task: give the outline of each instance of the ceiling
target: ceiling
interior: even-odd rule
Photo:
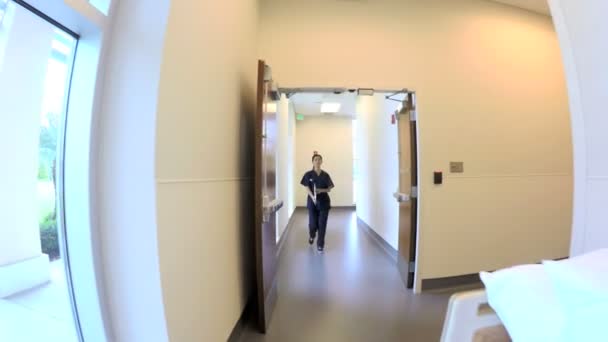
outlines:
[[[321,112],[321,103],[341,103],[340,108],[338,113],[331,115],[340,116],[344,116],[355,117],[356,113],[356,93],[350,93],[346,92],[341,94],[325,93],[295,93],[290,99],[294,105],[295,113],[307,116],[318,116],[323,115]]]
[[[517,7],[541,14],[551,16],[549,6],[547,0],[490,0],[492,1],[501,3]]]

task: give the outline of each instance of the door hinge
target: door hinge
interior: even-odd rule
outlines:
[[[417,117],[418,117],[417,111],[416,109],[412,109],[411,111],[410,109],[410,121],[417,121]]]
[[[410,273],[414,273],[415,271],[415,262],[411,261],[410,260],[408,267],[409,265],[408,270]]]
[[[413,198],[418,198],[418,187],[416,186],[412,186],[411,190],[411,194],[410,197]]]

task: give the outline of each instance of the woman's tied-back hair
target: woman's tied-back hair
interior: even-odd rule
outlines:
[[[312,161],[314,161],[316,157],[322,158],[320,159],[323,160],[323,157],[316,151],[313,152]]]

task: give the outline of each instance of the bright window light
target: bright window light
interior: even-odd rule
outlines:
[[[338,113],[341,105],[340,103],[322,103],[321,108],[321,112],[324,113]]]
[[[110,6],[111,0],[89,0],[89,2],[101,12],[105,15],[108,15],[109,10]]]

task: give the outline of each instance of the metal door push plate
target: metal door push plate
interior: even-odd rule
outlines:
[[[393,195],[397,201],[397,202],[401,203],[405,202],[409,202],[411,198],[409,194],[408,194],[396,192]]]

